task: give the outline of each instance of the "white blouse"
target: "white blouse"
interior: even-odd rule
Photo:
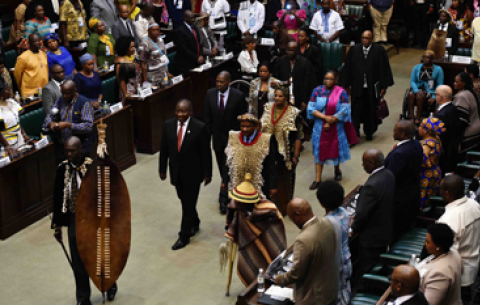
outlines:
[[[256,73],[257,71],[257,67],[259,63],[256,52],[255,50],[252,51],[253,59],[253,61],[250,55],[247,50],[243,50],[239,55],[237,59],[241,67],[241,71],[243,72],[252,73]]]

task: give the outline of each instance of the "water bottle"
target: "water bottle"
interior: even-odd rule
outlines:
[[[168,29],[171,30],[173,29],[173,25],[172,20],[173,19],[169,18],[168,23]]]
[[[38,97],[42,97],[42,89],[43,88],[39,87],[38,92]]]
[[[105,60],[104,65],[104,70],[106,70],[107,71],[109,67],[107,60],[106,62]]]
[[[21,97],[18,91],[16,91],[15,96],[15,101],[19,104],[21,104]]]
[[[449,60],[449,58],[448,51],[445,51],[444,60],[444,61],[448,62]]]
[[[460,43],[464,43],[465,41],[465,37],[464,33],[461,33],[459,40]]]
[[[164,76],[162,82],[162,86],[167,86],[169,83],[169,78],[167,72],[164,72]]]
[[[263,269],[261,268],[260,267],[257,282],[257,292],[261,294],[263,294],[265,290],[265,277],[263,273]]]

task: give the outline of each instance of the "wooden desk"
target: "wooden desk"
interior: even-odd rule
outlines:
[[[186,98],[192,101],[192,94],[191,79],[187,76],[183,81],[175,85],[164,88],[147,97],[145,100],[135,99],[127,99],[127,103],[131,106],[134,116],[134,137],[138,152],[143,153],[154,154],[160,150],[161,135],[164,122],[169,119],[174,118],[175,104],[179,99]],[[195,87],[195,95],[198,95],[198,87]],[[193,105],[195,110],[196,105]]]
[[[5,239],[47,215],[51,210],[53,199],[54,180],[56,171],[55,162],[55,156],[53,144],[49,144],[40,150],[34,150],[19,158],[4,167],[0,168],[0,239]]]
[[[444,75],[444,84],[449,86],[453,88],[453,85],[456,74],[457,76],[461,71],[462,73],[467,65],[468,64],[455,63],[447,61],[443,59],[436,59],[438,60],[433,60],[433,63],[439,66],[443,69]]]

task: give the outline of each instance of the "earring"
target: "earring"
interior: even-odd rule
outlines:
[[[438,251],[441,249],[438,247],[435,249]]]

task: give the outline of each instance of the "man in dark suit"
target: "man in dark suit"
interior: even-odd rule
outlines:
[[[362,164],[365,171],[370,175],[366,182],[360,191],[360,195],[357,202],[356,214],[351,227],[350,236],[357,234],[359,242],[358,257],[357,261],[353,269],[352,284],[354,288],[360,283],[361,276],[372,268],[378,261],[381,253],[386,252],[387,248],[391,243],[393,230],[392,222],[393,214],[393,198],[395,182],[395,178],[392,173],[384,167],[384,156],[380,150],[376,149],[369,149],[363,153]]]
[[[123,36],[135,38],[135,44],[137,47],[140,42],[136,35],[136,31],[134,23],[129,17],[129,11],[127,5],[120,5],[118,9],[119,18],[115,22],[112,28],[112,34],[115,40],[119,40],[118,39]]]
[[[438,106],[438,110],[435,114],[435,117],[441,120],[445,124],[446,132],[440,135],[443,149],[443,154],[441,154],[439,163],[443,176],[447,173],[455,172],[458,159],[458,149],[459,143],[462,137],[461,124],[459,118],[458,109],[452,102],[452,89],[446,85],[442,85],[436,88],[436,99]]]
[[[229,87],[231,79],[230,73],[226,71],[222,71],[217,75],[216,82],[216,87],[207,91],[204,109],[204,121],[207,126],[208,132],[212,137],[213,147],[220,173],[221,173],[226,163],[225,147],[227,146],[229,133],[230,130],[239,130],[240,126],[237,117],[247,112],[247,104],[244,96],[242,92],[234,88]],[[220,204],[220,210],[222,214],[226,213],[228,201],[229,201],[227,193],[220,188],[219,202]]]
[[[118,16],[117,9],[115,5],[113,0],[94,0],[91,4],[90,9],[92,17],[96,17],[97,19],[101,20],[105,27],[107,32],[112,29],[113,24],[118,20]]]
[[[178,239],[171,249],[176,251],[186,246],[189,242],[191,237],[199,231],[200,222],[196,208],[201,183],[203,180],[205,186],[211,182],[212,172],[212,167],[211,152],[208,144],[209,142],[208,134],[206,125],[193,117],[193,109],[190,100],[183,99],[176,103],[176,119],[167,120],[164,124],[161,139],[159,166],[159,173],[162,181],[166,179],[167,161],[170,167],[170,183],[176,187],[177,194],[182,204],[182,221]]]
[[[198,29],[194,24],[194,15],[190,10],[184,11],[184,22],[177,28],[176,35],[175,44],[177,47],[177,51],[173,65],[174,74],[177,75],[182,74],[204,62],[203,51],[200,42],[200,35]]]
[[[394,237],[393,242],[396,240],[411,227],[413,221],[419,210],[420,204],[420,172],[423,159],[423,150],[419,142],[413,139],[415,131],[414,124],[408,120],[402,120],[396,123],[393,134],[394,140],[399,141],[394,147],[385,160],[385,168],[389,169],[395,177],[395,187],[393,203],[393,215]]]
[[[382,296],[381,301],[382,305],[392,304],[405,305],[429,305],[423,293],[419,291],[420,279],[419,272],[415,267],[407,265],[399,265],[394,270],[391,276],[391,286],[390,284],[391,294]]]
[[[64,80],[64,70],[62,66],[58,64],[51,65],[50,71],[51,79],[49,83],[43,88],[42,93],[42,100],[43,108],[45,115],[49,114],[51,109],[57,100],[62,96],[61,89],[61,85]]]

